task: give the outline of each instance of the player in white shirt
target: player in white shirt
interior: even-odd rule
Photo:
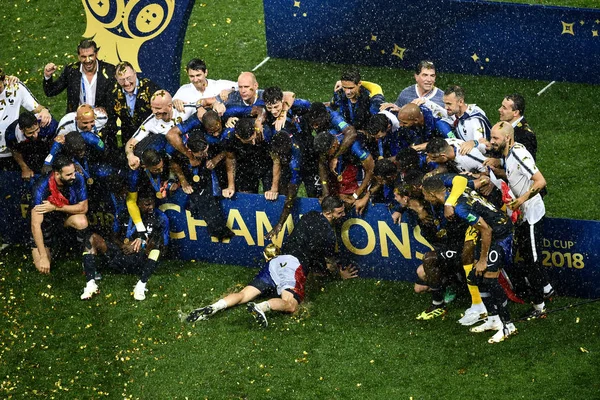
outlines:
[[[188,62],[186,69],[190,83],[180,87],[173,97],[173,106],[180,112],[184,112],[184,104],[197,104],[199,103],[203,106],[209,106],[213,104],[217,96],[224,90],[237,90],[238,86],[237,82],[226,80],[216,80],[207,78],[208,72],[206,65],[202,60],[195,58]]]
[[[456,138],[463,140],[465,142],[461,148],[461,153],[466,154],[472,147],[477,147],[481,153],[486,154],[486,144],[489,140],[491,124],[486,116],[485,112],[475,104],[467,104],[465,101],[465,92],[463,88],[459,86],[451,86],[445,91],[444,98],[445,110],[447,114],[445,121],[451,125]]]
[[[166,90],[159,90],[152,95],[151,102],[152,115],[145,120],[125,146],[125,151],[127,156],[128,164],[131,169],[138,169],[140,162],[139,158],[135,156],[133,151],[136,144],[150,134],[159,134],[166,135],[169,130],[174,126],[186,120],[198,112],[196,106],[186,105],[183,112],[174,109],[171,95]]]
[[[534,309],[527,317],[536,318],[542,316],[545,312],[544,296],[552,291],[546,272],[541,262],[543,218],[545,214],[545,206],[540,192],[546,185],[546,180],[537,167],[531,154],[522,144],[514,142],[514,129],[510,123],[501,121],[494,125],[491,132],[491,147],[502,156],[503,164],[500,159],[489,159],[484,163],[490,166],[498,177],[505,178],[514,198],[507,206],[514,211],[518,210],[521,214],[515,225],[515,248],[524,260],[522,265],[512,267],[516,278],[528,281],[530,288],[530,294]],[[502,163],[505,169],[500,168]]]
[[[37,118],[41,120],[41,126],[44,127],[50,123],[52,118],[49,111],[44,106],[40,105],[26,86],[20,81],[13,79],[7,81],[4,71],[0,68],[0,160],[12,160],[12,154],[6,146],[5,133],[7,127],[19,117],[21,107],[36,114]]]
[[[486,158],[477,148],[473,147],[465,154],[461,154],[461,150],[465,142],[459,139],[453,138],[444,139],[442,138],[435,138],[428,142],[425,150],[429,160],[441,164],[451,164],[455,170],[450,169],[449,172],[462,173],[486,173],[487,169],[484,165]]]

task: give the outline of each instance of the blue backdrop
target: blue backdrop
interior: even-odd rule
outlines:
[[[372,1],[350,0],[292,0],[284,2],[276,0],[264,0],[268,56],[321,62],[371,65],[413,69],[421,59],[435,61],[437,72],[453,72],[477,75],[481,74],[532,79],[600,83],[600,76],[597,72],[600,67],[600,10],[465,0],[384,0]]]
[[[165,211],[171,223],[171,257],[187,260],[199,260],[256,267],[260,265],[266,235],[277,221],[283,205],[283,196],[276,202],[266,201],[262,195],[236,194],[233,200],[224,200],[222,204],[230,226],[237,235],[228,243],[212,242],[207,233],[205,221],[194,219],[184,208],[186,195],[179,191],[161,209]],[[415,271],[423,255],[430,248],[417,229],[413,231],[405,224],[394,225],[386,206],[376,205],[369,208],[363,218],[350,214],[339,229],[339,248],[348,254],[360,268],[360,276],[379,279],[412,281],[416,278]],[[542,253],[543,263],[548,269],[552,282],[561,294],[594,298],[600,297],[600,235],[600,222],[565,219],[546,218],[544,248]],[[16,243],[25,241],[31,236],[27,213],[29,206],[29,187],[22,182],[19,173],[0,172],[0,198],[4,200],[0,211],[0,233],[2,237]],[[114,220],[109,199],[100,199],[89,206],[88,218],[94,230],[108,229]],[[301,214],[313,209],[320,209],[316,199],[300,198],[297,202],[283,235],[277,238],[278,244],[291,229]]]

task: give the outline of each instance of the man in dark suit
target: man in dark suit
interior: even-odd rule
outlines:
[[[76,111],[78,106],[85,103],[95,107],[102,107],[108,111],[112,103],[112,91],[116,83],[115,78],[115,66],[97,59],[99,49],[94,41],[89,39],[83,39],[77,47],[79,61],[65,66],[61,75],[57,80],[53,80],[53,75],[58,67],[53,63],[48,63],[44,69],[43,89],[47,97],[55,96],[67,89],[67,113]]]
[[[524,116],[525,106],[525,101],[522,95],[516,93],[506,96],[503,100],[501,106],[499,109],[499,120],[510,123],[514,129],[514,141],[523,144],[533,157],[534,161],[536,159],[537,145],[537,139],[535,134],[530,127]]]
[[[150,102],[153,94],[161,88],[148,78],[139,79],[133,66],[128,61],[123,61],[116,66],[116,80],[118,84],[112,91],[113,105],[111,111],[121,122],[121,143],[123,144],[127,142],[152,112]]]

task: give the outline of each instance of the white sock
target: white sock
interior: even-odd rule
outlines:
[[[487,312],[487,311],[484,304],[483,303],[473,304],[471,305],[470,309],[474,312],[484,313]]]
[[[221,299],[219,300],[210,306],[213,308],[214,312],[224,309],[228,307],[227,304],[224,299]]]
[[[264,302],[256,304],[256,307],[262,311],[265,312],[269,312],[271,309],[271,307],[268,301],[264,301]]]
[[[548,284],[543,288],[544,294],[550,293],[552,289],[553,289],[551,284]]]
[[[489,316],[487,320],[487,323],[501,323],[500,317],[497,315],[492,315],[494,316]]]
[[[139,288],[145,289],[146,285],[146,283],[145,283],[140,280],[136,283],[136,287],[141,287]]]
[[[543,311],[545,307],[545,303],[543,302],[539,304],[535,304],[534,303],[533,308],[538,311]]]
[[[92,279],[88,281],[86,285],[87,286],[91,286],[95,284],[95,279]]]

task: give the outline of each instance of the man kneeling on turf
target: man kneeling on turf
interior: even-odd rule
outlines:
[[[122,212],[116,214],[111,241],[107,242],[100,236],[96,234],[92,235],[89,248],[84,252],[83,261],[87,284],[81,297],[82,300],[87,300],[99,292],[97,284],[95,280],[97,263],[123,273],[138,274],[140,278],[133,290],[133,296],[135,300],[144,300],[146,296],[146,283],[158,265],[158,258],[168,244],[169,236],[169,221],[165,214],[155,207],[154,192],[143,191],[138,194],[137,203],[146,231],[142,233],[137,232],[135,225],[124,206]]]
[[[281,254],[270,260],[259,272],[252,282],[239,292],[230,294],[211,305],[194,310],[187,317],[187,322],[193,322],[199,319],[206,319],[218,311],[240,304],[248,303],[248,309],[263,328],[268,326],[266,315],[267,311],[279,311],[291,313],[296,311],[299,303],[303,300],[305,283],[308,272],[320,268],[327,263],[326,258],[334,256],[336,245],[335,232],[332,225],[345,216],[343,200],[333,196],[326,196],[321,203],[322,212],[310,211],[302,217],[297,225],[282,247]],[[249,302],[262,294],[270,296],[275,294],[279,295],[261,303],[256,303]],[[356,277],[356,270],[352,270],[354,275],[349,277]]]

